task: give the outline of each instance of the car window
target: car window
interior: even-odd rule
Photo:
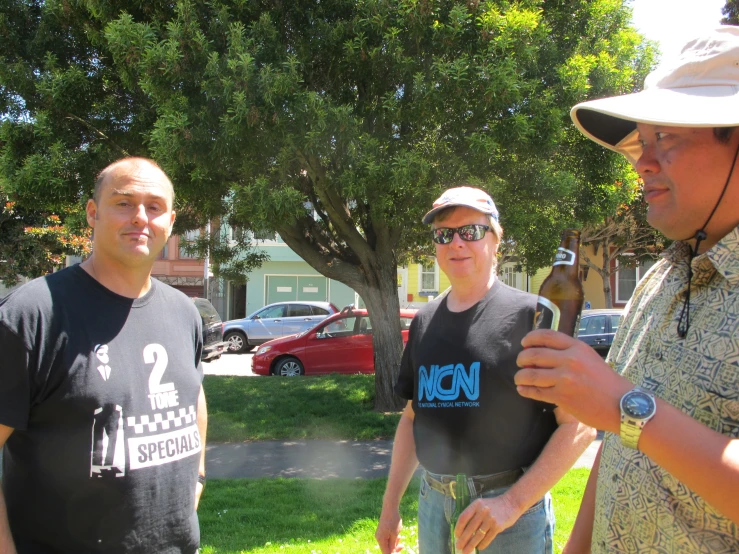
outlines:
[[[311,306],[313,316],[314,315],[329,315],[330,312],[327,310],[318,306]]]
[[[616,315],[612,315],[610,316],[611,326],[611,332],[615,333],[617,330],[619,326],[620,322],[622,316],[620,314]]]
[[[601,334],[605,333],[606,316],[593,316],[586,319],[585,331],[578,334],[588,335]]]
[[[351,317],[341,318],[333,321],[323,327],[319,332],[320,333],[327,334],[333,336],[346,336],[354,333],[357,317],[353,316]]]
[[[372,331],[372,325],[369,317],[368,316],[364,316],[360,318],[359,329],[359,333],[367,333]]]
[[[216,321],[220,321],[220,317],[218,313],[211,303],[204,299],[198,298],[193,299],[195,305],[200,313],[202,319],[207,322]]]
[[[287,305],[277,305],[266,308],[257,314],[261,319],[266,319],[284,317],[286,312]]]
[[[303,317],[312,315],[311,306],[303,304],[289,304],[289,317]]]
[[[413,318],[409,317],[402,317],[401,315],[400,322],[401,326],[401,330],[409,329]]]

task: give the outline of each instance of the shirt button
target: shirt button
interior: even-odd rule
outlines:
[[[663,355],[659,350],[655,355],[656,359],[658,360],[662,360],[663,356]]]
[[[614,474],[612,477],[612,481],[615,482],[619,481],[618,480],[618,475]]]

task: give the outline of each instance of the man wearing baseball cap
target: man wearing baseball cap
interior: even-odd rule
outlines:
[[[566,553],[594,552],[739,553],[739,172],[736,168],[739,142],[739,27],[722,26],[688,43],[676,63],[658,68],[647,78],[643,92],[586,102],[573,107],[571,114],[578,129],[594,141],[627,157],[643,179],[649,223],[675,242],[636,288],[609,354],[608,366],[585,344],[551,331],[534,331],[525,338],[517,363],[521,368],[515,379],[522,396],[556,404],[587,424],[606,431]]]
[[[446,554],[453,552],[471,553],[476,547],[481,554],[543,554],[552,552],[553,517],[549,490],[571,467],[596,434],[556,406],[518,396],[513,380],[522,339],[532,326],[537,297],[509,287],[496,278],[496,257],[502,234],[495,203],[485,191],[470,187],[459,187],[445,191],[422,220],[430,226],[438,263],[451,282],[451,292],[422,308],[412,322],[395,392],[408,401],[396,433],[388,482],[376,536],[383,554],[398,552],[401,524],[398,505],[419,462],[423,466],[418,515],[418,537],[420,554]],[[450,523],[456,491],[451,485],[458,473],[464,473],[473,501],[460,516],[452,537]]]

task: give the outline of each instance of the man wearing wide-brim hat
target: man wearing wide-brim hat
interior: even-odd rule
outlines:
[[[649,224],[676,241],[638,285],[611,348],[607,366],[586,344],[552,331],[533,331],[522,341],[525,349],[517,359],[521,369],[515,378],[521,395],[557,404],[587,424],[606,431],[566,553],[593,552],[735,553],[739,551],[739,175],[736,165],[739,146],[739,28],[724,25],[688,43],[675,63],[652,72],[640,93],[585,102],[574,107],[571,115],[579,130],[598,143],[627,157],[643,179]]]

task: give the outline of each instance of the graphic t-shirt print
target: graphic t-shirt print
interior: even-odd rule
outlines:
[[[161,344],[147,344],[143,350],[143,361],[150,369],[146,401],[137,405],[146,406],[137,413],[124,413],[124,407],[115,403],[110,403],[95,409],[93,417],[91,463],[90,475],[100,477],[111,475],[118,477],[125,476],[127,466],[129,471],[170,463],[201,452],[201,439],[198,431],[195,405],[182,406],[174,382],[167,380],[166,375],[169,359],[166,350]],[[115,367],[110,365],[109,349],[107,345],[97,345],[94,351],[99,364],[97,369],[104,381],[108,381]]]

